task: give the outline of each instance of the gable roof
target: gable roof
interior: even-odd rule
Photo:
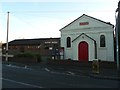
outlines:
[[[113,26],[114,29],[114,25],[109,22],[106,22],[96,18],[89,16],[85,14],[83,14],[83,15],[79,17],[64,27],[59,30],[60,31],[65,28],[72,24],[74,22],[81,18],[81,17],[86,16],[90,18],[94,19],[103,23]]]
[[[10,42],[9,41],[9,45],[28,45],[33,44],[31,45],[37,44],[41,44],[41,40],[37,39],[16,39],[18,40],[14,40]]]
[[[60,40],[60,38],[40,38],[36,39],[17,39],[9,42],[9,45],[40,45],[42,43],[51,39],[54,40]],[[5,44],[6,44],[6,43],[5,42]]]

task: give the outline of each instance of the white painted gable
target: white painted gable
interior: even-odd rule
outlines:
[[[66,26],[61,29],[60,30],[60,31],[65,30],[75,30],[80,29],[91,28],[95,28],[98,27],[96,28],[103,27],[108,27],[113,28],[113,25],[111,24],[100,20],[84,14],[83,15],[72,22]],[[81,26],[81,24],[82,24],[82,25]],[[83,26],[83,24],[84,24],[84,25]]]
[[[64,47],[64,58],[67,59],[72,58],[70,59],[76,60],[80,60],[79,58],[79,54],[80,48],[79,50],[79,45],[82,41],[82,43],[85,42],[88,44],[88,58],[89,60],[87,61],[91,61],[97,58],[98,59],[105,61],[114,61],[114,48],[113,31],[114,29],[112,24],[108,23],[92,17],[84,14],[83,15],[72,22],[61,29],[60,28],[61,34],[61,47]],[[106,46],[104,47],[100,47],[100,36],[103,35],[105,36],[105,42]],[[71,47],[67,47],[67,37],[70,37],[71,39]]]

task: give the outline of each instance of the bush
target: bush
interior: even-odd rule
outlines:
[[[36,58],[37,60],[37,62],[41,62],[41,55],[40,54],[30,53],[20,53],[13,56],[16,57],[21,57],[32,58]]]
[[[13,57],[34,57],[35,55],[31,53],[20,53],[18,54],[17,54]]]

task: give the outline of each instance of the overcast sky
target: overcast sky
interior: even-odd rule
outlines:
[[[95,18],[102,20],[106,22],[109,22],[115,25],[115,12],[119,0],[68,0],[70,1],[62,0],[20,0],[0,0],[0,41],[6,42],[7,20],[7,12],[10,12],[10,17],[9,24],[10,22],[9,29],[9,41],[16,39],[31,38],[43,38],[56,37],[60,37],[60,29],[74,20],[84,14],[86,14]]]

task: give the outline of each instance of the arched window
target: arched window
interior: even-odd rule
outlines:
[[[71,38],[69,37],[68,36],[66,41],[67,43],[67,48],[70,48],[71,46]]]
[[[106,46],[105,39],[105,35],[101,35],[100,38],[100,47],[105,47]]]

